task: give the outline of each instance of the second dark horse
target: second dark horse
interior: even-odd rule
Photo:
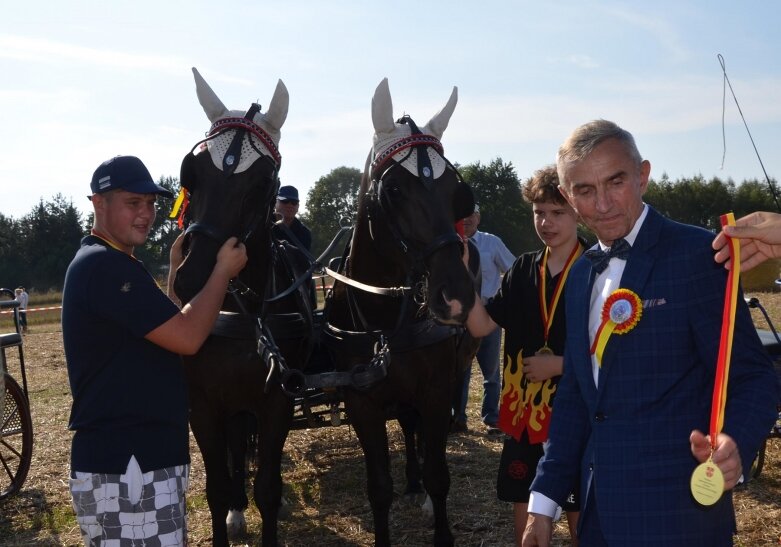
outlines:
[[[445,452],[456,371],[457,331],[474,303],[475,292],[473,280],[462,263],[462,243],[455,230],[454,223],[474,210],[472,192],[445,157],[439,140],[449,121],[457,100],[455,88],[446,106],[421,129],[407,116],[394,123],[387,79],[378,86],[371,105],[375,131],[373,151],[361,184],[357,218],[346,264],[334,287],[326,332],[339,370],[351,372],[359,385],[345,389],[345,405],[364,452],[367,469],[368,493],[374,519],[376,546],[390,546],[389,515],[393,494],[385,420],[394,407],[407,404],[419,412],[425,444],[423,482],[434,507],[434,545],[453,545],[454,541],[448,522],[446,504],[450,481]]]

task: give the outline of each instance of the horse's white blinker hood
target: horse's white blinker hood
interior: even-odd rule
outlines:
[[[254,116],[252,121],[263,129],[278,148],[280,135],[280,130],[287,117],[289,102],[288,90],[281,79],[279,79],[274,94],[265,113],[259,111]],[[228,110],[194,66],[192,69],[195,81],[197,97],[210,122],[214,123],[223,118],[230,117],[243,118],[246,111],[234,110]],[[241,156],[239,164],[234,172],[239,173],[249,168],[259,156],[255,148],[265,155],[275,157],[266,145],[254,135],[247,133],[242,143]],[[207,141],[207,147],[216,168],[222,169],[224,157],[233,138],[233,133],[225,133]]]
[[[396,143],[410,137],[412,130],[408,124],[399,124],[394,121],[392,102],[387,78],[384,78],[376,88],[372,101],[372,117],[375,133],[373,139],[372,158],[380,158],[390,150]],[[424,126],[419,128],[423,134],[432,136],[439,140],[447,127],[457,102],[457,87],[454,86],[451,96],[445,106]],[[417,149],[404,149],[392,156],[393,160],[399,163],[413,175],[418,175]],[[443,156],[433,147],[429,146],[427,150],[433,171],[433,178],[438,178],[444,173],[447,163]]]

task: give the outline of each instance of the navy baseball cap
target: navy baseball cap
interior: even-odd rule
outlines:
[[[91,182],[91,190],[93,194],[99,194],[118,189],[139,194],[158,194],[171,199],[174,195],[168,190],[155,183],[150,173],[140,159],[134,156],[117,156],[104,162],[95,170]]]
[[[277,196],[277,200],[288,200],[299,201],[299,195],[297,190],[293,185],[280,186]]]

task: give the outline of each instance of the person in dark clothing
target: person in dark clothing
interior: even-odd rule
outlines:
[[[296,247],[300,243],[306,251],[311,251],[312,236],[310,231],[296,216],[298,212],[300,203],[298,191],[294,186],[288,185],[280,187],[278,192],[275,211],[280,217],[279,223],[284,224],[292,233],[298,241],[291,241]],[[284,230],[275,228],[275,234],[281,239],[291,239],[286,235]]]
[[[202,290],[180,310],[160,289],[152,276],[133,255],[134,248],[145,243],[155,219],[156,196],[172,197],[169,191],[155,183],[144,164],[135,156],[118,156],[101,164],[93,174],[90,199],[94,208],[94,225],[67,270],[63,293],[62,333],[69,380],[73,401],[68,428],[74,431],[71,453],[70,488],[73,506],[85,545],[124,544],[132,539],[145,544],[186,545],[184,494],[187,488],[189,465],[189,445],[187,392],[180,354],[195,354],[208,336],[217,317],[229,280],[240,272],[247,260],[245,246],[234,237],[228,239],[219,251],[214,269]],[[181,252],[181,235],[172,249],[172,255]]]

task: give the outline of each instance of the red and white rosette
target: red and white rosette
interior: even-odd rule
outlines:
[[[596,355],[597,363],[601,368],[602,355],[609,339],[612,334],[625,334],[636,326],[642,315],[642,302],[639,296],[629,289],[619,288],[610,294],[604,303],[601,315],[601,321],[591,348],[591,353]]]

